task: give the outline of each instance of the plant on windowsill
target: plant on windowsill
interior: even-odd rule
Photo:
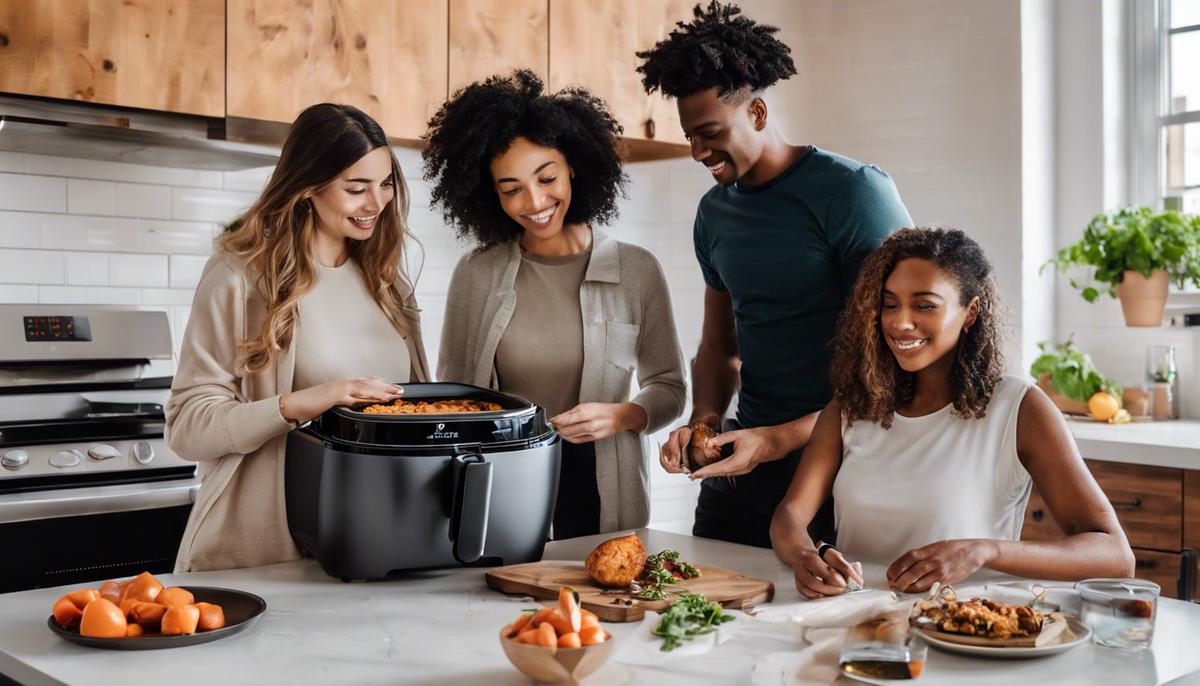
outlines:
[[[1108,285],[1107,294],[1119,298],[1127,326],[1161,326],[1170,280],[1182,288],[1189,282],[1200,287],[1200,216],[1188,216],[1172,210],[1155,213],[1151,208],[1121,208],[1115,213],[1096,215],[1088,225],[1080,241],[1059,251],[1056,257],[1048,262],[1064,273],[1073,265],[1095,267],[1093,281]],[[1068,278],[1070,285],[1080,290],[1085,300],[1095,303],[1102,291],[1093,285],[1081,286],[1072,278]]]

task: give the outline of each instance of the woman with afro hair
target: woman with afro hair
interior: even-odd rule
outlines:
[[[645,437],[681,414],[685,399],[683,367],[666,281],[658,262],[647,250],[612,239],[596,226],[613,221],[625,181],[617,148],[620,128],[602,101],[579,87],[546,94],[541,81],[531,71],[522,70],[469,85],[453,95],[432,118],[426,138],[425,177],[433,183],[432,198],[456,233],[478,247],[459,262],[451,279],[438,364],[438,379],[494,388],[527,398],[544,407],[564,440],[553,536],[565,538],[639,527],[648,522],[649,506]],[[630,399],[631,379],[636,372],[640,391]]]
[[[957,584],[982,568],[1028,578],[1075,580],[1090,577],[1130,577],[1135,560],[1115,513],[1085,465],[1061,414],[1039,388],[1023,378],[1003,375],[1001,308],[991,266],[979,245],[959,230],[905,229],[894,233],[864,262],[834,339],[833,400],[822,410],[790,489],[774,515],[771,533],[777,556],[794,569],[796,588],[808,599],[846,592],[849,580],[864,581],[846,557],[887,565],[886,584],[901,592],[921,592],[935,584]],[[1020,532],[1032,484],[1036,486],[1065,536],[1056,540],[1020,541]],[[807,526],[828,496],[833,495],[838,547],[812,541]]]

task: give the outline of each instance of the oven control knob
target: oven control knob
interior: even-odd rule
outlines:
[[[68,468],[78,466],[82,460],[82,455],[76,450],[66,450],[54,453],[49,459],[49,463],[56,468]]]
[[[93,459],[99,461],[118,457],[122,454],[110,445],[104,444],[98,444],[88,448],[88,455]]]
[[[25,467],[28,463],[28,454],[25,450],[15,449],[4,453],[0,460],[4,467],[11,470],[16,470]]]
[[[147,441],[137,441],[132,448],[132,455],[137,462],[141,464],[147,464],[151,462],[155,456],[153,448]]]

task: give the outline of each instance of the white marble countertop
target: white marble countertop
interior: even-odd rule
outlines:
[[[414,573],[389,581],[345,583],[325,576],[312,560],[252,569],[160,576],[166,584],[223,586],[256,593],[266,599],[268,610],[250,629],[222,640],[184,648],[131,652],[88,649],[60,640],[44,626],[53,602],[65,589],[43,589],[0,595],[0,672],[24,684],[122,684],[126,686],[272,684],[422,684],[431,686],[469,684],[517,685],[531,683],[508,663],[497,640],[498,630],[531,602],[507,597],[485,588],[482,569],[457,569]],[[1195,638],[1200,632],[1200,605],[1162,600],[1152,650],[1138,655],[1087,644],[1050,658],[996,661],[945,654],[931,648],[921,685],[970,684],[1140,685],[1164,683],[1200,669],[1200,651],[1195,650]],[[753,634],[735,637],[704,655],[677,660],[667,668],[634,667],[611,661],[584,684],[652,684],[656,686],[750,683],[751,668],[762,654],[802,648],[795,640]],[[777,603],[800,602],[789,570],[778,562],[771,551],[652,530],[640,530],[649,550],[678,549],[684,558],[775,582]],[[545,559],[582,559],[605,535],[548,544]],[[638,623],[605,625],[618,641],[629,636]],[[866,567],[867,584],[879,584],[883,569]]]
[[[1069,418],[1068,425],[1078,444],[1081,454],[1088,459],[1184,469],[1200,469],[1200,420],[1187,419],[1153,422],[1137,422],[1115,425],[1078,418]]]

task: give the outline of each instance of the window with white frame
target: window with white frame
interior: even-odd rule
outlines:
[[[1160,87],[1163,94],[1159,118],[1162,152],[1163,193],[1166,206],[1178,208],[1190,213],[1200,213],[1200,0],[1166,0],[1163,4],[1164,15],[1161,19],[1162,52],[1164,68]]]

